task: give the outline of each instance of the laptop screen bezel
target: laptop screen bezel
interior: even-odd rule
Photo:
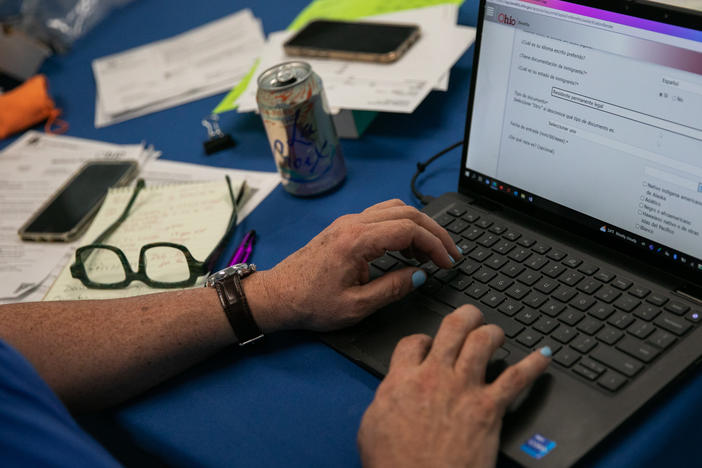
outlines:
[[[494,202],[517,209],[523,213],[572,232],[603,245],[626,253],[662,270],[667,274],[673,275],[681,282],[681,286],[692,290],[699,298],[702,293],[702,271],[691,269],[672,260],[632,245],[628,242],[617,237],[600,233],[596,227],[605,222],[554,202],[536,197],[536,203],[527,203],[504,192],[491,189],[483,183],[471,178],[467,174],[467,160],[470,141],[470,130],[473,114],[473,105],[476,89],[485,11],[487,0],[480,0],[470,89],[466,117],[465,131],[458,186],[459,192],[471,196],[479,195]],[[702,31],[702,12],[652,2],[629,0],[568,0],[571,3],[687,28]]]

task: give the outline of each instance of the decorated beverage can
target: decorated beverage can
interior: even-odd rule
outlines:
[[[279,64],[263,72],[258,79],[257,103],[277,167],[282,179],[282,185],[290,193],[297,196],[311,196],[330,190],[345,180],[346,170],[342,152],[319,76],[314,73],[309,64],[299,61],[292,61]]]

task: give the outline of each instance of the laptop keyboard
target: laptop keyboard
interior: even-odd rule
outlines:
[[[441,269],[431,262],[422,264],[393,251],[370,263],[380,271],[385,272],[411,265],[420,266],[430,275],[420,292],[453,308],[470,302],[480,308],[487,322],[500,326],[511,343],[530,350],[548,345],[553,352],[553,361],[575,377],[610,392],[616,392],[641,373],[696,325],[702,315],[702,310],[666,292],[654,290],[587,260],[583,256],[563,250],[470,207],[456,205],[433,218],[446,228],[462,251],[464,258],[450,270]]]

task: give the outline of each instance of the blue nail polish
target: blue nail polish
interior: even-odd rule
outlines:
[[[456,263],[454,259],[450,254],[449,257],[449,258],[452,264],[455,264]]]
[[[549,346],[545,346],[540,349],[540,353],[547,358],[552,356],[552,352]]]
[[[458,251],[461,255],[463,255],[463,251],[461,247],[457,245],[456,246],[456,247]]]
[[[426,273],[422,270],[416,270],[412,275],[412,283],[414,288],[418,288],[424,284],[427,278],[427,277]]]

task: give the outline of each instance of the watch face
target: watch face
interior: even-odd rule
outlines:
[[[228,267],[214,273],[209,276],[206,282],[206,286],[213,286],[215,282],[223,281],[224,279],[233,275],[238,275],[241,279],[256,271],[256,266],[253,264],[240,263]]]

